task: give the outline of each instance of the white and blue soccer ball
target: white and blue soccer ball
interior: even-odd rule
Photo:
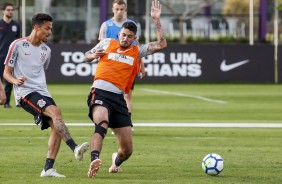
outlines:
[[[215,153],[210,153],[203,158],[202,163],[202,170],[207,174],[213,176],[220,174],[222,172],[224,164],[223,158],[219,155]]]

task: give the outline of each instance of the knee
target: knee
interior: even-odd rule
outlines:
[[[52,119],[58,122],[62,122],[62,116],[61,111],[58,107],[54,106],[54,108],[52,108],[50,112],[51,116],[51,120]]]
[[[53,115],[56,117],[60,117],[61,119],[62,116],[60,108],[59,109],[56,105],[53,111]]]
[[[95,132],[93,132],[99,134],[102,138],[103,140],[107,133],[107,130],[109,122],[106,120],[104,120],[102,121],[97,124],[95,122]],[[104,124],[106,125],[103,125]]]

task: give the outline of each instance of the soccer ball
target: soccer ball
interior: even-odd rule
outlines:
[[[223,168],[223,162],[224,162],[221,156],[215,153],[210,153],[203,158],[202,163],[202,170],[207,174],[213,176],[217,175],[222,172]]]

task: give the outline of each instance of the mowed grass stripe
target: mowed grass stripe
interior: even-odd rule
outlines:
[[[122,172],[117,174],[109,174],[108,169],[111,164],[111,154],[117,150],[117,144],[113,135],[109,134],[105,137],[102,153],[100,157],[103,162],[103,164],[97,175],[96,179],[89,179],[86,175],[90,161],[90,153],[85,154],[84,161],[80,162],[76,161],[70,149],[63,142],[54,166],[60,173],[64,174],[68,177],[62,179],[52,178],[41,178],[39,177],[44,165],[47,149],[47,145],[49,134],[49,130],[41,131],[37,126],[2,126],[0,130],[0,137],[10,137],[10,139],[1,140],[1,152],[0,183],[56,184],[85,183],[83,184],[101,183],[114,184],[119,183],[130,184],[165,183],[176,184],[191,183],[195,184],[234,183],[280,183],[282,180],[280,170],[282,163],[279,159],[281,154],[281,129],[263,128],[250,128],[246,129],[222,128],[156,127],[137,127],[133,135],[134,151],[132,157],[122,165]],[[220,154],[224,160],[224,170],[219,176],[215,177],[207,176],[201,169],[201,161],[206,154],[214,152]],[[73,138],[79,143],[89,141],[94,129],[87,127],[70,126],[69,129]],[[32,139],[33,136],[46,138],[44,139]],[[14,139],[14,137],[22,137],[22,139]]]
[[[226,128],[282,128],[282,123],[175,123],[171,122],[173,123],[134,123],[134,127],[201,127],[205,128],[209,127]],[[28,123],[0,123],[0,126],[35,126],[34,124]],[[91,127],[95,126],[91,123],[68,123],[65,125],[70,126],[87,127]]]
[[[246,84],[183,84],[179,85],[163,84],[159,84],[145,85],[136,83],[133,93],[133,104],[132,117],[133,123],[168,123],[172,122],[179,123],[281,123],[282,117],[282,85]],[[92,123],[88,116],[88,108],[86,102],[89,91],[90,84],[50,84],[49,89],[56,103],[60,108],[62,112],[65,123]],[[16,108],[13,100],[11,100],[13,108],[9,109],[0,108],[0,123],[24,123],[31,122],[33,125],[33,117],[20,108]],[[210,99],[220,100],[226,102],[225,104],[206,101],[184,96],[174,94],[192,94],[196,96],[204,97]],[[148,89],[156,91],[165,91],[173,94],[160,94],[156,92],[148,92],[143,90]]]

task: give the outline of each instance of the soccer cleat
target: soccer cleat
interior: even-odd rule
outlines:
[[[66,177],[66,176],[59,174],[55,169],[51,168],[52,169],[48,169],[46,172],[43,168],[43,172],[42,170],[40,177]]]
[[[95,178],[97,173],[99,169],[102,165],[102,161],[100,159],[97,159],[93,160],[90,164],[89,169],[87,174],[89,178]]]
[[[89,148],[89,143],[87,142],[83,143],[82,144],[75,147],[74,154],[76,159],[80,161],[83,160],[83,155]]]
[[[121,171],[121,170],[120,166],[116,166],[115,164],[115,160],[118,154],[117,152],[116,152],[112,154],[112,165],[109,169],[109,173],[117,173]]]

